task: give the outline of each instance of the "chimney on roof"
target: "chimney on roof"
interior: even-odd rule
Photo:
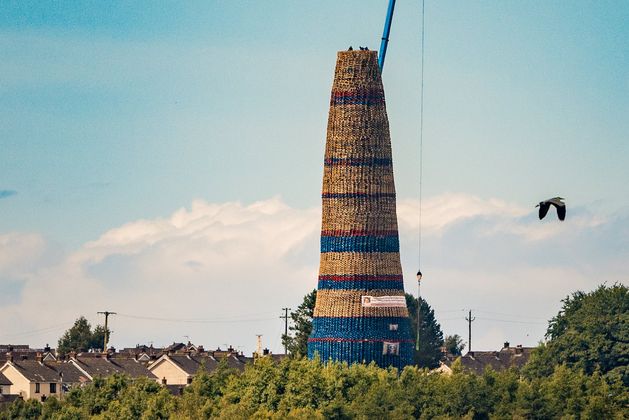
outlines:
[[[9,350],[6,354],[6,360],[10,362],[13,362],[13,354],[11,346],[10,348],[9,346]]]
[[[45,351],[43,352],[49,353],[51,352],[51,348],[50,348],[48,343],[47,343],[43,350]]]
[[[270,350],[267,348],[266,347],[263,351],[263,355],[268,355],[270,354]]]
[[[41,352],[36,352],[35,360],[40,363],[42,363],[43,359],[43,356]]]
[[[521,354],[523,353],[523,349],[521,344],[520,344],[516,346],[516,354]]]
[[[509,348],[510,344],[508,341],[505,341],[503,347],[505,349]]]

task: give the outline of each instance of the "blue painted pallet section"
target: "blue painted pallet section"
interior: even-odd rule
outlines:
[[[369,363],[373,361],[379,366],[385,368],[391,366],[401,369],[408,365],[413,364],[414,343],[400,343],[399,355],[383,354],[383,346],[382,342],[342,342],[325,341],[327,342],[308,342],[308,356],[311,360],[317,354],[321,360],[325,362],[329,360],[347,362],[348,364],[359,363]]]
[[[365,339],[374,340],[408,340],[411,336],[410,318],[406,317],[352,317],[348,318],[334,317],[317,317],[313,319],[313,328],[311,338]],[[398,329],[392,329],[390,325],[396,325]]]
[[[394,236],[321,236],[321,253],[332,252],[399,252],[399,238],[397,234]]]

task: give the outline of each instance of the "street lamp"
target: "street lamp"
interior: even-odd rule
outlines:
[[[421,321],[420,323],[421,311],[421,299],[420,288],[422,276],[421,270],[420,272],[419,269],[416,275],[418,288],[417,309],[417,330],[416,343],[415,350],[419,352],[420,344],[420,327]]]

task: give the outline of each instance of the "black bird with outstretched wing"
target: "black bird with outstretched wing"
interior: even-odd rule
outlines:
[[[566,206],[561,197],[555,197],[541,202],[535,207],[539,207],[539,220],[543,219],[547,214],[549,210],[551,205],[556,208],[558,217],[561,221],[565,220],[566,212]]]

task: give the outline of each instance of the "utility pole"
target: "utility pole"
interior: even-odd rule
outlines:
[[[472,323],[475,319],[475,316],[473,319],[471,310],[470,308],[468,315],[469,316],[464,319],[469,322],[468,323],[468,353],[472,351],[472,326],[471,328]]]
[[[279,317],[281,318],[279,319],[284,319],[285,323],[285,328],[284,337],[285,337],[283,341],[284,342],[284,346],[285,354],[289,354],[287,352],[287,347],[288,327],[288,318],[289,320],[288,311],[292,309],[290,308],[282,308],[283,312],[284,310],[284,315]]]
[[[104,340],[103,353],[107,353],[108,337],[109,339],[108,334],[109,333],[108,326],[108,319],[109,315],[113,315],[117,314],[115,312],[107,311],[100,311],[96,313],[99,314],[103,314],[105,317],[105,324],[104,329],[105,327],[104,336]]]

